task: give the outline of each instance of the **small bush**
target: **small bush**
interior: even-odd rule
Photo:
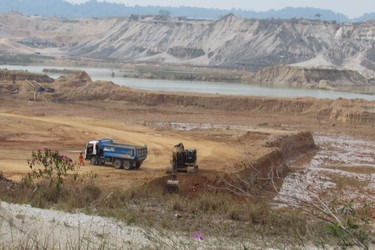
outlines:
[[[185,210],[186,205],[185,201],[178,197],[179,198],[176,198],[172,199],[172,210],[174,211],[181,212]]]
[[[224,195],[214,195],[210,193],[205,193],[199,197],[198,200],[199,208],[197,209],[207,212],[211,212],[226,211],[227,209],[227,202],[226,200],[228,197]]]
[[[237,221],[241,221],[242,217],[243,217],[242,215],[244,211],[238,206],[234,206],[230,208],[228,212],[228,215],[231,220]]]
[[[48,181],[50,186],[55,185],[58,191],[60,191],[61,184],[63,183],[64,179],[70,175],[73,179],[77,179],[78,175],[77,172],[79,165],[75,164],[68,156],[62,155],[57,151],[53,151],[47,148],[43,150],[45,151],[40,150],[32,152],[32,159],[27,161],[29,166],[32,171],[26,176],[22,180],[24,184],[28,185],[33,184],[35,180],[40,179],[44,179]]]
[[[52,186],[47,182],[41,182],[41,184],[36,188],[34,193],[30,194],[31,196],[31,204],[36,207],[45,208],[49,207],[49,205],[58,203],[60,197],[61,197],[62,193],[61,188],[57,188],[57,186],[53,185]]]
[[[81,195],[85,201],[85,203],[89,203],[94,201],[98,199],[99,199],[100,196],[102,192],[100,188],[95,184],[91,183],[88,184],[83,187],[83,189]]]

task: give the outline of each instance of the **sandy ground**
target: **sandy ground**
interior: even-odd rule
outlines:
[[[109,166],[92,166],[87,162],[79,171],[84,172],[95,172],[98,177],[97,184],[106,189],[118,188],[125,189],[165,175],[165,168],[169,163],[172,146],[182,141],[188,147],[195,147],[198,152],[199,172],[204,175],[213,176],[236,171],[232,164],[241,159],[249,147],[253,147],[252,155],[257,156],[265,152],[255,150],[268,137],[275,134],[290,133],[281,129],[259,127],[250,125],[226,125],[225,114],[201,111],[196,115],[189,110],[187,111],[138,107],[124,107],[113,104],[94,106],[95,102],[83,104],[75,103],[66,104],[13,100],[8,96],[0,101],[0,170],[6,178],[19,182],[23,176],[30,171],[27,164],[33,150],[48,148],[56,150],[76,160],[85,143],[90,140],[105,138],[112,138],[117,141],[148,146],[148,157],[139,170],[133,171],[119,170]],[[0,206],[0,246],[7,246],[31,248],[43,247],[63,249],[79,246],[90,249],[102,246],[107,249],[179,248],[184,247],[199,249],[213,249],[219,246],[229,249],[237,249],[243,246],[228,239],[221,239],[206,237],[204,241],[194,239],[192,235],[178,235],[131,226],[109,219],[81,214],[72,214],[49,210],[44,210],[22,205],[15,205],[2,202]],[[182,173],[178,178],[184,178]]]
[[[111,180],[109,185],[125,188],[140,180],[145,180],[159,176],[164,175],[165,169],[169,162],[172,146],[182,141],[187,146],[195,147],[199,153],[199,163],[205,171],[225,171],[226,163],[231,162],[239,156],[240,151],[226,143],[203,138],[198,138],[199,134],[180,133],[171,131],[159,131],[143,126],[136,126],[121,124],[114,121],[101,121],[78,117],[45,116],[41,117],[0,113],[1,123],[1,139],[0,154],[4,156],[0,161],[0,165],[5,177],[15,180],[20,180],[20,177],[28,172],[27,160],[31,155],[32,150],[47,148],[53,149],[74,159],[78,160],[78,153],[87,141],[104,138],[112,138],[117,141],[142,145],[147,145],[149,152],[148,157],[139,171],[132,171],[118,170],[108,166],[89,166],[88,161],[81,171],[93,171],[104,178]]]
[[[170,161],[172,146],[182,141],[186,147],[195,147],[198,152],[198,164],[201,173],[208,175],[217,175],[235,171],[233,164],[243,159],[245,152],[252,152],[245,157],[258,157],[265,153],[264,149],[260,149],[259,145],[273,135],[288,133],[296,129],[270,126],[258,126],[256,121],[263,121],[244,114],[239,115],[228,112],[201,109],[197,110],[168,107],[148,107],[112,102],[82,102],[62,103],[22,100],[16,100],[14,95],[6,95],[0,102],[0,169],[6,178],[18,181],[29,171],[27,161],[31,156],[32,150],[48,148],[58,151],[74,160],[78,160],[79,151],[84,150],[84,144],[90,140],[106,138],[111,138],[115,141],[148,146],[148,156],[139,170],[135,171],[116,170],[111,166],[91,166],[88,161],[85,166],[81,167],[82,172],[92,171],[98,174],[100,184],[104,187],[114,187],[127,188],[137,183],[141,184],[146,181],[165,175],[165,170]]]
[[[117,170],[110,166],[92,166],[88,164],[80,168],[82,172],[94,171],[99,177],[99,184],[108,188],[117,187],[125,189],[136,184],[141,184],[152,179],[166,175],[165,170],[170,161],[172,145],[182,142],[187,147],[195,147],[198,152],[198,163],[200,172],[208,176],[213,176],[237,171],[233,165],[243,159],[254,160],[267,153],[263,146],[264,142],[273,136],[306,129],[314,134],[327,134],[333,137],[344,136],[356,139],[365,139],[371,142],[375,141],[375,131],[372,124],[344,123],[318,119],[313,109],[307,113],[294,113],[251,111],[230,111],[201,107],[186,107],[167,105],[152,106],[136,103],[116,101],[102,101],[94,99],[90,101],[45,101],[41,98],[33,102],[33,92],[27,88],[18,94],[0,93],[0,169],[6,178],[18,181],[29,171],[27,161],[31,156],[32,150],[50,148],[68,156],[74,160],[78,160],[79,152],[83,150],[85,143],[89,141],[104,138],[111,138],[115,141],[148,146],[148,157],[138,171]],[[374,160],[374,154],[369,153],[369,161]],[[312,159],[307,159],[299,165],[307,164]],[[5,81],[0,87],[10,86]],[[29,84],[20,82],[20,86]],[[281,99],[279,105],[285,105]],[[84,89],[80,94],[85,95]]]
[[[199,173],[208,176],[216,176],[237,171],[233,164],[243,159],[254,160],[267,153],[262,145],[272,136],[292,133],[299,130],[310,130],[315,136],[322,152],[313,157],[300,158],[297,163],[298,174],[292,176],[285,182],[309,178],[320,178],[316,172],[318,168],[331,173],[325,180],[319,179],[325,186],[324,192],[331,191],[333,180],[332,173],[339,175],[339,170],[331,169],[333,165],[353,166],[358,163],[362,166],[370,167],[370,171],[363,174],[367,186],[360,191],[367,190],[370,200],[373,200],[375,181],[373,168],[375,160],[374,150],[375,130],[372,124],[352,124],[317,120],[312,114],[289,114],[240,111],[236,112],[217,109],[207,109],[203,107],[144,106],[130,103],[103,101],[53,102],[33,101],[23,98],[18,99],[16,95],[0,93],[0,169],[5,177],[18,182],[29,170],[27,163],[33,150],[48,148],[56,150],[78,161],[78,156],[86,141],[110,137],[116,141],[148,146],[148,157],[139,170],[133,171],[119,170],[109,166],[92,166],[87,164],[81,168],[81,172],[95,172],[98,176],[98,184],[107,189],[118,188],[125,189],[159,177],[166,176],[165,169],[169,163],[172,146],[182,141],[186,147],[195,147],[198,152]],[[65,214],[46,216],[42,211],[1,203],[3,218],[0,230],[4,230],[8,235],[9,220],[29,234],[30,228],[26,227],[25,220],[33,221],[34,217],[44,218],[39,227],[57,227],[50,237],[54,243],[60,227],[73,229],[68,235],[80,230],[82,224],[69,225],[74,221],[86,221],[85,231],[90,227],[90,223],[97,223],[96,231],[102,229],[107,234],[115,230],[114,238],[101,237],[101,233],[89,231],[97,236],[86,242],[100,242],[104,239],[119,243],[121,247],[134,249],[134,242],[143,242],[148,233],[138,228],[129,228],[109,221],[101,222],[101,218],[88,217]],[[282,192],[293,192],[293,185],[287,185]],[[353,142],[354,149],[341,151]],[[164,237],[161,241],[173,244],[173,240]],[[316,165],[316,161],[331,163],[328,165]],[[4,238],[3,245],[16,238]],[[80,242],[82,238],[71,238],[74,243]],[[183,240],[191,243],[191,236],[187,236]],[[217,239],[212,239],[213,244],[217,244]],[[201,245],[203,249],[212,245]],[[160,232],[156,234],[150,232],[160,238]],[[361,146],[357,148],[357,140]],[[131,238],[126,238],[124,232]],[[56,212],[46,211],[47,214]],[[69,219],[63,220],[64,215]],[[328,142],[333,139],[335,143]]]

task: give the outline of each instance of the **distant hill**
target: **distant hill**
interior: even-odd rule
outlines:
[[[361,21],[374,20],[375,20],[375,13],[365,13],[364,15],[359,18],[353,21],[363,22]]]
[[[127,17],[79,19],[51,18],[32,16],[25,16],[14,13],[0,15],[0,58],[9,63],[9,56],[18,55],[59,56],[88,58],[118,62],[143,62],[155,64],[165,63],[167,64],[224,67],[255,70],[280,65],[297,65],[303,67],[310,67],[344,68],[354,70],[371,75],[375,73],[375,21],[370,21],[359,23],[337,23],[319,20],[293,19],[288,20],[276,19],[270,19],[264,20],[239,18],[232,14],[227,15],[218,20],[182,20],[178,18],[164,19],[160,16],[133,16]]]
[[[82,18],[128,16],[133,15],[154,15],[162,13],[166,13],[173,17],[183,17],[195,19],[203,19],[216,20],[230,13],[232,13],[238,17],[242,18],[267,19],[290,19],[294,18],[315,19],[319,19],[329,21],[345,22],[350,21],[348,17],[342,14],[328,10],[313,8],[293,8],[289,7],[279,10],[271,10],[264,12],[260,12],[237,9],[226,10],[190,7],[172,7],[150,6],[145,7],[141,6],[127,6],[123,4],[102,2],[94,0],[81,4],[72,4],[63,0],[1,0],[0,13],[5,13],[15,11],[27,15],[36,15],[46,17]],[[375,13],[371,14],[367,14],[357,20],[362,21],[375,18]]]

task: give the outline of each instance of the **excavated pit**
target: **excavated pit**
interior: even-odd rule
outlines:
[[[254,140],[248,139],[244,141],[249,151],[241,155],[241,160],[233,163],[233,166],[229,167],[224,171],[206,171],[203,166],[197,173],[178,173],[179,193],[190,197],[199,196],[206,192],[227,192],[237,195],[255,198],[261,195],[263,196],[270,192],[274,195],[276,190],[280,188],[284,179],[291,171],[288,163],[307,154],[314,152],[317,148],[311,133],[307,131],[289,132],[274,131],[270,133],[263,133],[262,139],[258,141],[254,144]],[[154,180],[149,184],[152,189],[158,189],[165,192],[168,192],[167,182],[172,178],[168,175]],[[243,137],[255,138],[253,137],[260,134],[256,131],[247,131]],[[256,154],[251,154],[252,151],[256,151]]]
[[[177,119],[182,113],[185,121],[195,120],[197,115],[203,118],[211,113],[213,121],[219,118],[224,121],[225,115],[235,112],[240,116],[280,116],[302,119],[306,117],[320,123],[328,123],[332,122],[370,126],[375,123],[374,101],[340,99],[336,100],[320,100],[312,98],[296,98],[290,99],[191,94],[164,93],[134,90],[116,85],[110,82],[94,82],[84,71],[58,78],[54,83],[42,82],[43,86],[47,86],[54,89],[54,93],[43,93],[45,98],[30,102],[34,90],[24,81],[18,81],[14,84],[8,82],[0,84],[1,99],[11,111],[24,116],[16,119],[26,120],[34,115],[39,118],[31,118],[36,121],[45,119],[46,124],[53,122],[49,117],[57,114],[64,117],[63,122],[68,127],[60,129],[67,131],[77,125],[77,121],[71,122],[70,117],[93,119],[91,125],[101,124],[106,127],[106,120],[120,124],[114,125],[123,129],[122,124],[133,123],[133,120],[121,120],[138,116],[146,120],[145,116],[152,116],[154,111],[161,117],[152,118],[155,123],[151,123],[149,134],[156,134],[153,138],[144,138],[142,143],[158,147],[149,153],[159,161],[148,160],[143,168],[145,172],[139,172],[136,183],[140,183],[153,178],[156,187],[170,178],[164,174],[164,169],[169,160],[170,144],[190,139],[194,147],[203,139],[207,140],[201,147],[206,150],[211,147],[213,142],[217,143],[216,149],[226,151],[231,150],[237,154],[228,153],[223,159],[221,151],[208,153],[199,165],[200,173],[179,175],[180,191],[189,193],[189,190],[226,189],[228,184],[239,178],[246,178],[248,183],[256,181],[261,190],[271,190],[278,187],[289,170],[288,162],[315,148],[314,141],[310,132],[294,132],[285,130],[282,125],[274,127],[266,122],[264,132],[254,126],[222,125],[213,122],[205,128],[201,123],[191,131],[184,125],[184,134],[173,130],[173,123],[169,119]],[[109,128],[99,127],[92,131],[85,131],[86,120],[73,134],[75,138],[65,138],[63,134],[56,134],[55,127],[46,126],[47,130],[35,132],[38,128],[31,127],[28,135],[23,126],[15,136],[4,130],[4,145],[9,145],[7,138],[12,138],[12,145],[16,151],[17,143],[27,143],[36,146],[41,142],[34,143],[30,138],[43,137],[46,144],[54,144],[53,140],[46,140],[50,135],[54,136],[70,147],[75,144],[78,149],[86,140],[92,140],[94,136],[108,137],[108,134],[100,132]],[[98,172],[105,173],[109,177],[119,179],[112,185],[117,185],[124,176],[130,175],[107,169],[98,168]],[[19,88],[18,93],[10,94],[5,91],[10,85]],[[154,124],[171,124],[159,131]],[[110,132],[109,136],[128,137],[118,132]],[[24,102],[29,102],[32,106],[22,107]],[[160,138],[171,136],[164,143]],[[139,131],[147,122],[141,126],[135,121]],[[137,142],[140,137],[135,134],[133,138]],[[132,185],[120,183],[122,188]],[[145,112],[143,116],[139,116],[140,112]],[[65,111],[66,107],[73,111]],[[56,147],[62,147],[57,142]],[[105,184],[106,188],[112,184]],[[211,132],[206,134],[205,129]],[[5,147],[2,152],[7,152]]]

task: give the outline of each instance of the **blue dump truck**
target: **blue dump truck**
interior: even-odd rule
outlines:
[[[147,146],[142,146],[132,145],[128,144],[116,143],[111,139],[100,139],[102,140],[90,141],[85,145],[85,159],[90,161],[91,165],[103,165],[107,163],[113,164],[115,168],[119,169],[123,168],[127,170],[140,168],[141,164],[147,157]]]

